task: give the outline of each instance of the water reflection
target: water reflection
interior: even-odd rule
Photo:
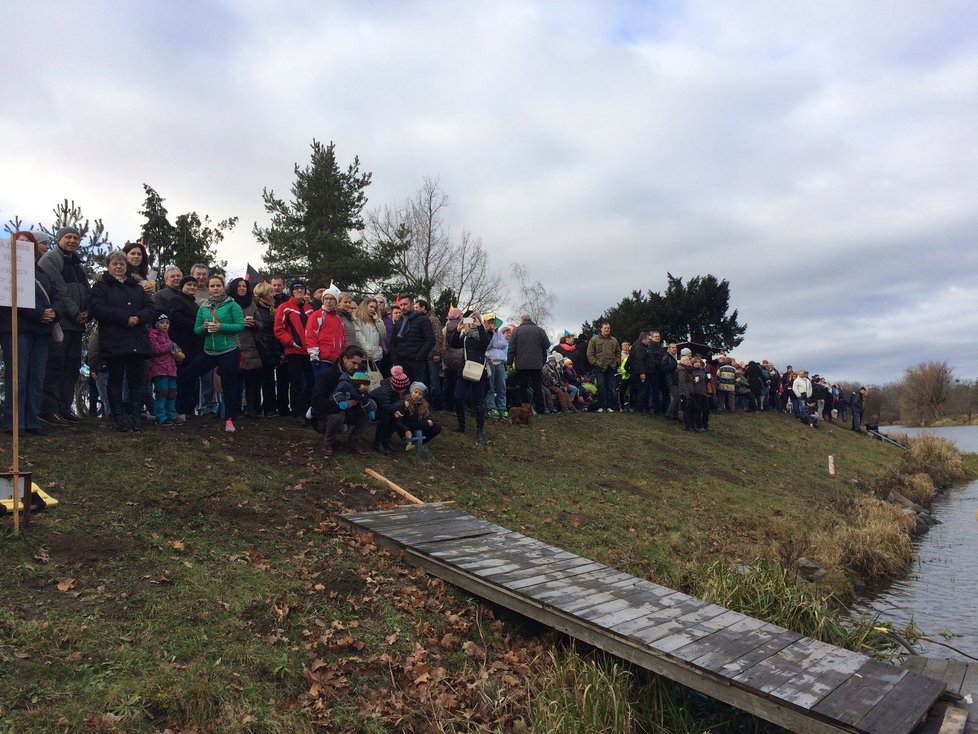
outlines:
[[[901,624],[912,618],[925,635],[947,642],[972,656],[978,657],[978,548],[978,480],[950,490],[935,501],[933,509],[934,515],[941,523],[915,541],[915,561],[913,570],[906,579],[895,582],[881,593],[872,596],[860,604],[859,609],[878,612],[885,618]],[[926,430],[953,440],[964,451],[978,453],[978,426],[961,426]],[[940,657],[953,656],[953,652],[943,647],[921,643],[925,653]],[[922,429],[892,427],[883,429],[887,433],[917,434]],[[945,629],[962,636],[944,640],[938,636]]]

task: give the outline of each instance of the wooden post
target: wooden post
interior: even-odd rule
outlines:
[[[20,530],[19,463],[19,368],[17,293],[17,251],[14,233],[10,237],[11,295],[11,355],[4,355],[7,360],[7,378],[10,384],[12,423],[12,462],[11,466],[12,480],[12,510],[14,535],[18,535]]]
[[[385,483],[394,491],[412,502],[419,504],[425,504],[423,501],[416,497],[374,470],[368,468],[364,470],[366,474]]]

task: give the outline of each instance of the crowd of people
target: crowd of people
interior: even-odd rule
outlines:
[[[508,419],[510,409],[528,404],[535,414],[640,412],[681,422],[687,432],[706,432],[712,413],[771,410],[788,412],[809,426],[852,415],[852,430],[860,430],[866,387],[846,396],[839,386],[790,366],[782,373],[767,360],[740,363],[724,354],[714,355],[696,345],[665,343],[659,331],[642,332],[634,342],[619,342],[606,322],[593,335],[564,333],[555,345],[529,315],[507,324],[492,313],[467,313],[451,307],[443,324],[425,300],[400,295],[392,303],[381,294],[356,298],[353,294],[276,276],[258,283],[239,277],[228,282],[201,262],[187,274],[168,266],[157,283],[145,246],[131,242],[106,256],[105,271],[91,282],[79,258],[80,232],[69,225],[57,231],[53,245],[43,232],[16,232],[15,239],[33,244],[35,260],[35,307],[17,309],[19,382],[15,399],[10,379],[6,383],[2,430],[12,432],[12,400],[18,400],[21,431],[44,436],[49,428],[81,421],[72,407],[83,359],[89,368],[92,402],[118,432],[142,432],[145,421],[172,428],[195,418],[220,417],[227,432],[236,432],[239,419],[290,418],[323,434],[322,451],[330,456],[345,433],[347,450],[363,455],[370,426],[375,425],[373,447],[385,455],[400,447],[423,456],[442,429],[439,412],[454,413],[456,431],[464,433],[472,416],[476,443],[485,441],[486,420]],[[12,309],[0,307],[0,346],[7,361],[12,353]]]

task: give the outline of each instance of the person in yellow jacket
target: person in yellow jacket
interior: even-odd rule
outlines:
[[[593,367],[595,383],[598,391],[597,398],[597,412],[615,412],[614,406],[615,402],[614,375],[620,361],[620,346],[618,340],[611,335],[611,325],[606,322],[601,324],[599,332],[590,339],[587,349],[587,359]]]

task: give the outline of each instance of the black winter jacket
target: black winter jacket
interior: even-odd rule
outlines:
[[[511,338],[508,353],[508,362],[518,370],[542,370],[545,364],[549,346],[549,340],[544,330],[531,321],[520,324],[515,330]]]
[[[152,355],[148,332],[148,328],[154,324],[157,313],[143,287],[129,275],[121,283],[106,272],[101,279],[93,284],[89,304],[91,316],[98,321],[99,333],[99,353],[104,358],[132,355]],[[138,316],[139,322],[136,326],[128,327],[128,319],[132,316]]]
[[[416,311],[412,311],[402,316],[394,325],[394,330],[392,340],[392,350],[396,360],[411,361],[426,361],[434,348],[436,341],[431,321],[426,315]]]

